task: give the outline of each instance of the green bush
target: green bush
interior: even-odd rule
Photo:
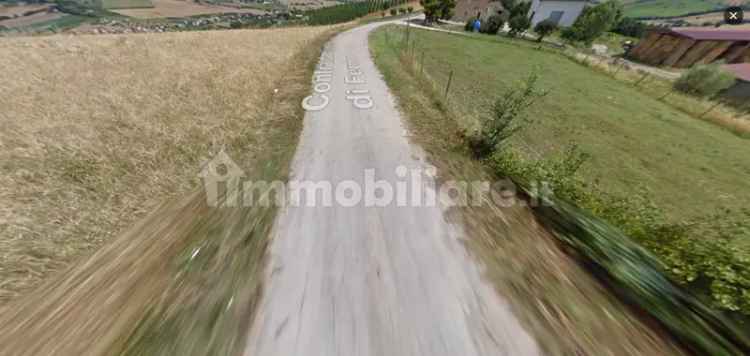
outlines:
[[[648,192],[636,190],[626,197],[607,193],[597,185],[584,182],[578,171],[589,157],[574,145],[561,154],[538,160],[526,160],[518,153],[506,147],[496,152],[488,161],[493,170],[501,175],[522,179],[522,183],[545,182],[555,196],[582,208],[618,228],[626,235],[655,255],[663,265],[663,269],[672,280],[684,286],[694,294],[705,297],[718,309],[740,313],[750,316],[750,256],[736,248],[738,241],[750,239],[750,210],[735,212],[724,212],[678,223],[668,222],[663,211],[650,200]]]
[[[544,39],[543,38],[555,32],[558,28],[558,24],[551,20],[547,19],[542,21],[538,22],[534,28],[534,32],[538,35],[537,41],[540,42]]]
[[[675,89],[685,93],[702,97],[713,97],[723,90],[727,89],[734,84],[735,80],[734,76],[730,73],[722,69],[720,64],[699,65],[694,66],[680,76],[680,77],[674,84]]]
[[[537,89],[538,75],[533,71],[524,81],[510,88],[499,98],[495,102],[489,114],[482,120],[480,129],[468,135],[468,144],[476,158],[484,158],[489,156],[504,142],[528,123],[529,119],[525,114],[525,110],[546,93]]]
[[[625,36],[631,37],[642,38],[651,26],[650,26],[645,23],[633,18],[627,17],[623,17],[612,29],[611,31]]]
[[[414,7],[412,6],[408,6],[407,8],[407,12],[410,13],[412,13],[414,9]]]
[[[530,28],[531,24],[530,19],[525,15],[517,15],[519,16],[514,16],[510,18],[509,23],[510,30],[509,31],[509,35],[513,36],[517,36],[522,34]]]
[[[425,16],[425,22],[430,23],[434,22],[441,19],[448,19],[452,17],[454,9],[456,5],[456,0],[420,0],[419,4],[423,7],[423,11]]]
[[[406,8],[400,7],[399,9],[398,7],[398,12],[399,14],[403,14],[407,12]]]
[[[616,0],[610,0],[591,7],[586,7],[579,17],[576,20],[573,25],[563,30],[561,34],[564,39],[573,42],[581,42],[589,45],[596,39],[619,23],[623,16],[623,8],[621,3]]]
[[[479,32],[487,34],[496,35],[503,26],[504,24],[503,18],[499,15],[493,15],[481,23],[480,27]]]
[[[389,10],[391,16],[393,16],[397,15],[397,10],[394,8],[393,8]]]

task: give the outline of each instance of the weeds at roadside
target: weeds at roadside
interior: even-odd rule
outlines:
[[[545,96],[548,92],[537,89],[539,74],[534,70],[524,81],[509,89],[500,97],[496,100],[488,115],[480,121],[480,127],[467,135],[468,144],[476,158],[485,158],[498,149],[512,136],[530,123],[530,119],[525,112],[535,101]]]

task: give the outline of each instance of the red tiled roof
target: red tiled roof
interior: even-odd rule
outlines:
[[[736,41],[750,41],[750,29],[744,29],[740,30],[730,29],[700,28],[694,28],[687,27],[683,28],[672,28],[670,32],[696,40],[713,40]]]
[[[732,72],[739,79],[750,82],[750,63],[742,63],[738,64],[733,64],[722,66],[727,70]]]

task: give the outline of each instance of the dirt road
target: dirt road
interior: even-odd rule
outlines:
[[[412,184],[405,205],[396,198],[385,206],[368,206],[367,202],[356,203],[337,194],[330,205],[325,203],[323,190],[319,191],[317,204],[285,207],[277,218],[270,256],[265,292],[249,337],[246,354],[254,356],[321,355],[463,355],[535,355],[541,353],[536,343],[519,324],[507,305],[482,278],[480,268],[464,248],[462,227],[447,222],[446,208],[439,204],[429,206],[430,187],[413,196],[415,190]],[[428,187],[433,180],[430,170],[412,176],[411,171],[427,169],[423,153],[409,139],[393,99],[370,57],[367,42],[369,32],[381,24],[370,24],[340,34],[327,45],[314,79],[316,92],[307,102],[304,129],[292,168],[292,181],[330,182],[335,192],[344,185],[366,186],[366,170],[374,170],[374,178],[394,187],[418,175]]]

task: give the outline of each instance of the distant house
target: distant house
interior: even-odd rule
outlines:
[[[454,12],[453,20],[458,21],[465,22],[469,20],[478,18],[481,20],[485,20],[490,16],[494,14],[503,14],[504,9],[500,1],[482,0],[458,0]]]
[[[591,3],[589,0],[532,0],[529,15],[533,27],[537,23],[547,19],[554,21],[563,27],[572,25],[583,10],[585,6]],[[490,16],[494,14],[503,14],[505,10],[500,1],[482,0],[458,0],[455,8],[453,20],[465,22],[469,20],[478,18],[482,20],[486,20]]]
[[[727,98],[738,103],[741,103],[745,105],[750,105],[750,63],[741,63],[739,64],[733,64],[722,66],[726,70],[733,73],[737,79],[735,85],[729,88],[723,95]]]
[[[585,0],[533,0],[529,13],[532,28],[539,22],[549,19],[562,27],[566,27],[571,26],[582,12],[585,7],[592,2]]]
[[[686,28],[659,29],[651,31],[628,53],[628,57],[647,64],[685,68],[698,64],[706,64],[721,60],[727,63],[750,63],[750,29]]]

